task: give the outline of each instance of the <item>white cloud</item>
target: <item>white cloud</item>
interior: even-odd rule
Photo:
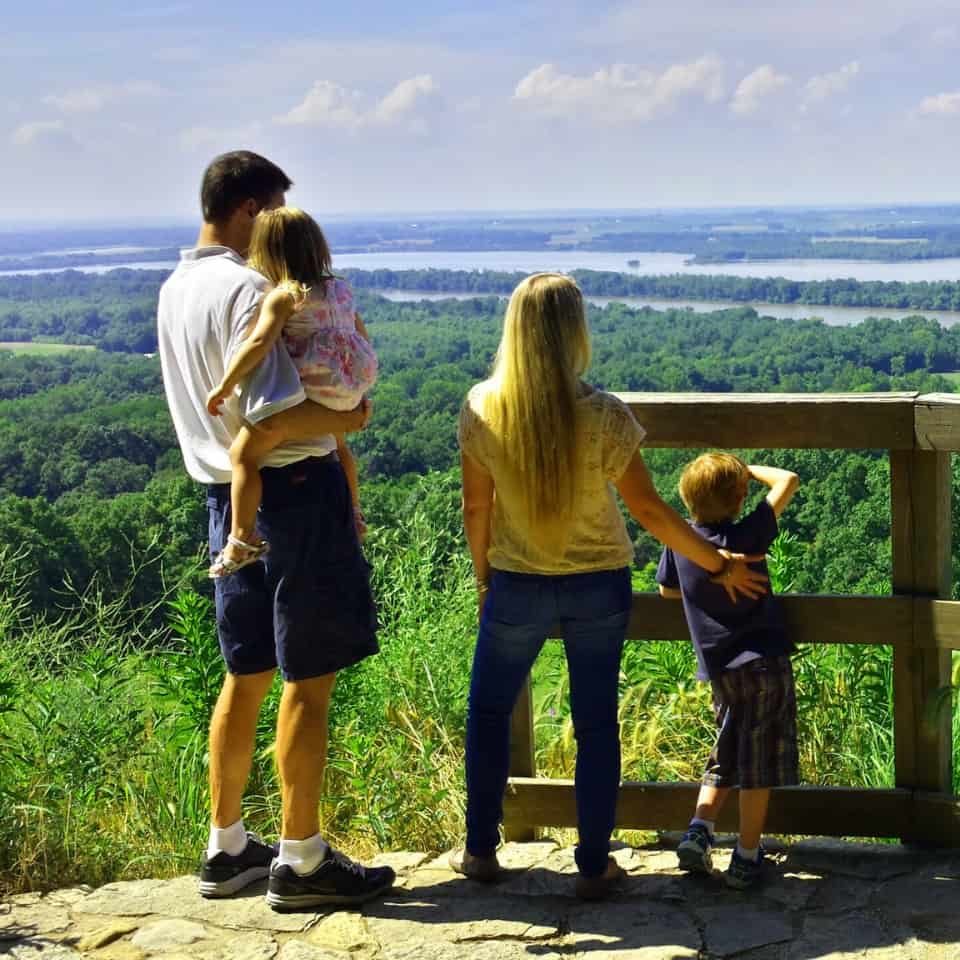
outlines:
[[[11,141],[17,147],[49,146],[68,147],[76,147],[77,143],[73,136],[65,128],[61,120],[55,121],[37,121],[25,123],[18,127],[12,134]]]
[[[920,104],[918,110],[921,115],[955,115],[960,114],[960,91],[948,93],[946,92],[924,98]]]
[[[514,92],[514,100],[526,102],[550,115],[580,115],[585,111],[602,114],[608,119],[648,120],[660,113],[670,111],[682,97],[698,97],[709,103],[716,103],[724,97],[722,61],[714,57],[706,56],[692,62],[674,64],[659,74],[630,64],[615,64],[588,75],[563,74],[552,64],[544,64],[528,73],[517,85]]]
[[[275,123],[287,125],[331,126],[349,130],[381,125],[394,125],[413,119],[422,102],[436,93],[437,87],[431,75],[421,74],[401,81],[382,98],[368,107],[362,94],[326,80],[316,81],[302,102],[285,114],[275,118]]]
[[[70,114],[98,112],[111,103],[127,100],[162,96],[167,92],[156,84],[132,81],[122,84],[97,86],[70,90],[62,94],[51,94],[43,98],[43,102],[54,107],[62,112]]]
[[[858,61],[851,61],[835,71],[811,77],[804,86],[802,96],[801,111],[806,111],[813,104],[825,101],[834,96],[845,92],[860,71],[860,65]]]
[[[374,111],[374,116],[380,121],[386,123],[394,122],[413,111],[422,99],[435,93],[436,86],[430,74],[422,74],[402,81],[377,104]]]
[[[775,94],[788,84],[790,80],[788,76],[778,73],[772,65],[767,64],[758,68],[743,78],[738,85],[730,104],[730,110],[739,115],[747,115],[755,113],[759,108],[763,100]]]

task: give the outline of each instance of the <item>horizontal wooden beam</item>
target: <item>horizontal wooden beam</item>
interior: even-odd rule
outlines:
[[[878,645],[910,642],[913,599],[905,596],[876,597],[819,595],[782,595],[781,600],[791,637],[798,643],[857,644]],[[689,636],[680,601],[663,599],[655,594],[635,593],[627,636],[634,640],[688,640]],[[955,610],[937,612],[942,622],[954,625],[960,640],[960,603]]]
[[[781,394],[687,393],[618,393],[646,431],[646,445],[651,447],[742,448],[896,449],[907,450],[915,448],[915,393]],[[930,429],[930,436],[941,437],[946,428],[937,432]]]
[[[946,650],[960,650],[960,602],[922,598],[913,598],[914,618],[914,646]]]
[[[915,423],[916,445],[920,449],[944,451],[960,451],[960,396],[953,394],[926,394],[918,397],[915,403]]]
[[[772,833],[862,837],[898,837],[904,834],[912,818],[913,795],[909,790],[803,786],[774,789],[766,828]],[[627,829],[681,830],[686,827],[695,807],[699,785],[695,783],[644,783],[626,782],[620,788],[616,826]],[[504,800],[505,818],[513,823],[559,827],[576,826],[576,806],[573,781],[524,778],[510,778]],[[736,831],[738,803],[731,797],[717,826],[722,832]],[[942,803],[939,809],[945,823],[953,823]]]

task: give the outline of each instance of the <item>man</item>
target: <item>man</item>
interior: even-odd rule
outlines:
[[[257,524],[271,548],[264,561],[215,581],[217,626],[227,674],[210,726],[211,831],[201,866],[200,893],[208,897],[230,896],[258,879],[269,876],[267,901],[278,910],[325,904],[363,902],[391,886],[395,876],[390,868],[366,869],[329,847],[319,833],[318,807],[326,758],[328,709],[337,671],[377,652],[375,616],[367,568],[357,540],[350,497],[332,434],[361,430],[370,414],[367,403],[350,412],[335,412],[306,400],[295,368],[280,341],[237,398],[225,402],[220,418],[208,415],[206,396],[220,381],[230,357],[256,317],[267,281],[243,263],[257,213],[282,206],[292,182],[279,167],[255,153],[239,151],[217,156],[204,173],[201,191],[203,221],[196,248],[183,252],[181,262],[161,288],[158,312],[159,346],[166,396],[188,473],[207,487],[211,557],[223,547],[230,528],[230,444],[243,423],[269,432],[273,415],[284,411],[284,442],[269,455],[262,468],[263,496]],[[280,844],[269,847],[245,831],[240,804],[252,764],[257,716],[279,665],[284,682],[277,727],[276,758],[282,789],[283,819]]]

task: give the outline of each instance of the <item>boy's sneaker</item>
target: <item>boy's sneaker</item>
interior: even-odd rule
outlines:
[[[289,911],[316,906],[362,904],[390,888],[395,880],[395,871],[390,867],[368,868],[353,861],[335,849],[330,848],[327,857],[312,873],[301,876],[288,865],[273,864],[270,869],[266,901],[276,911]]]
[[[677,851],[679,868],[686,871],[708,874],[712,873],[712,859],[711,848],[715,843],[715,839],[703,824],[691,824],[683,836],[678,846]]]
[[[222,851],[210,858],[205,851],[201,859],[199,889],[201,896],[208,898],[226,897],[236,893],[247,886],[268,876],[272,859],[278,854],[278,845],[266,845],[257,836],[247,833],[248,843],[240,854],[234,856]]]
[[[727,870],[724,876],[726,885],[734,889],[743,890],[753,887],[761,880],[763,870],[764,856],[763,847],[759,849],[757,860],[749,860],[742,857],[734,850]]]

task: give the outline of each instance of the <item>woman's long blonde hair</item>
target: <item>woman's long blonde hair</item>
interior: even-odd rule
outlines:
[[[332,276],[331,254],[325,236],[316,221],[302,210],[294,207],[280,207],[272,210],[260,212],[255,220],[248,253],[248,264],[271,281],[275,286],[289,289],[304,298],[312,287],[322,287]]]
[[[497,353],[484,415],[498,439],[521,496],[528,528],[541,548],[554,550],[564,544],[575,506],[578,450],[576,406],[581,377],[590,362],[590,345],[581,293],[575,282],[563,274],[539,273],[526,278],[515,288],[507,308],[502,338]]]

